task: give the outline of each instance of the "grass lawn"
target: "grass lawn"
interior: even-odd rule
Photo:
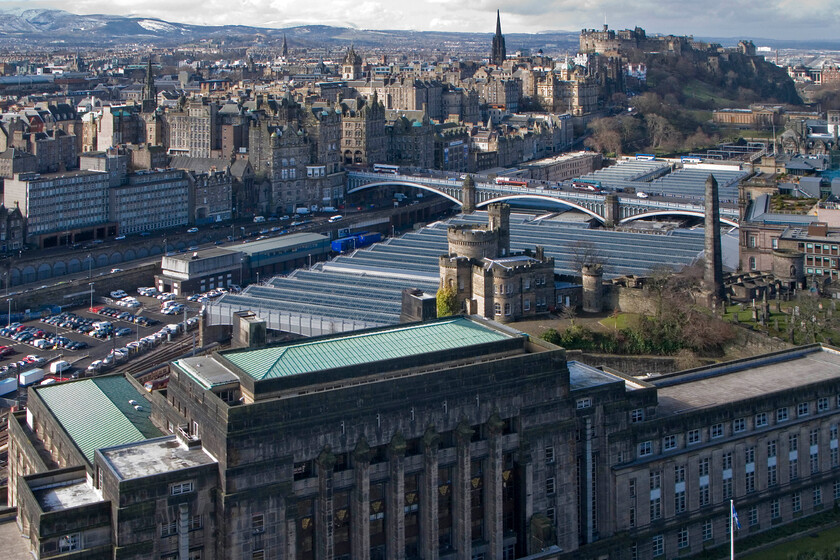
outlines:
[[[729,99],[719,96],[715,90],[710,85],[697,80],[693,80],[684,86],[683,93],[688,96],[703,100],[713,100],[718,107],[734,106],[741,106],[744,104],[735,100]]]
[[[619,314],[602,319],[599,324],[610,330],[620,330],[628,327],[637,316],[636,314],[628,313],[619,313]]]
[[[840,526],[830,529],[813,533],[805,537],[796,540],[781,544],[765,550],[744,556],[738,556],[742,560],[787,560],[790,558],[795,558],[799,553],[806,552],[833,552],[840,544]],[[736,542],[736,557],[737,555],[737,540]]]

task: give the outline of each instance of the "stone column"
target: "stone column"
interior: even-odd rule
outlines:
[[[534,515],[533,498],[533,468],[531,448],[530,442],[523,436],[520,436],[520,445],[517,460],[519,467],[519,475],[516,483],[519,490],[519,502],[517,505],[522,513],[519,519],[519,525],[516,530],[527,539],[528,532],[530,528],[530,519]],[[529,554],[535,551],[527,550]]]
[[[397,433],[392,439],[388,447],[389,459],[389,481],[387,486],[386,505],[386,521],[387,553],[388,559],[401,560],[405,559],[405,517],[404,512],[405,496],[404,473],[404,458],[406,450],[406,442],[401,433]]]
[[[319,492],[316,502],[315,521],[315,560],[332,560],[334,556],[333,527],[333,469],[337,459],[331,452],[330,446],[326,446],[317,459]]]
[[[453,543],[456,550],[458,560],[472,560],[471,547],[471,463],[470,442],[474,431],[469,424],[466,419],[462,419],[456,429],[456,466],[453,483],[453,530],[454,536]]]
[[[439,494],[438,485],[438,449],[440,442],[440,437],[433,425],[429,425],[423,437],[424,453],[424,471],[422,477],[420,497],[420,527],[421,555],[424,560],[438,560],[439,539],[438,516],[439,511],[438,498]]]
[[[486,536],[488,543],[488,560],[502,560],[503,554],[504,529],[503,522],[503,481],[502,432],[505,424],[496,412],[488,419],[487,426],[489,433],[489,452],[484,480],[485,490],[485,518]]]
[[[462,212],[465,214],[474,212],[476,208],[476,192],[474,180],[471,175],[467,175],[462,184]]]
[[[352,558],[362,560],[368,560],[370,556],[370,468],[371,450],[364,436],[359,439],[353,453],[355,482],[351,497],[351,544]]]
[[[705,289],[709,296],[710,303],[714,306],[723,300],[724,291],[722,271],[722,263],[720,229],[719,203],[718,196],[718,184],[713,175],[709,174],[705,184],[705,221],[704,225],[705,235],[705,249],[704,253],[705,261],[704,277],[703,281]]]
[[[605,195],[604,206],[604,212],[605,226],[610,228],[614,227],[620,223],[619,203],[619,199],[617,195],[613,193]]]
[[[288,558],[297,558],[296,547],[297,542],[296,533],[296,511],[288,515],[285,521],[286,531],[286,540],[285,544],[286,556]],[[296,505],[291,503],[291,508],[296,509]],[[289,511],[289,504],[287,504],[287,511]]]

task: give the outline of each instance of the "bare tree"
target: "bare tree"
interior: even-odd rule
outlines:
[[[571,246],[573,258],[572,260],[576,273],[580,275],[584,266],[603,266],[606,260],[603,254],[592,242],[586,241],[577,241]]]

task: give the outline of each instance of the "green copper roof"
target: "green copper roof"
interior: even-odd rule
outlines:
[[[53,413],[58,421],[92,465],[96,449],[140,441],[163,435],[150,421],[150,404],[123,376],[109,376],[98,378],[62,383],[36,388],[38,394]],[[133,400],[143,407],[141,411],[135,410],[128,400]]]
[[[225,353],[224,357],[247,374],[257,380],[276,378],[311,372],[381,361],[505,340],[512,337],[462,317],[447,321],[441,321],[326,339],[254,350]]]

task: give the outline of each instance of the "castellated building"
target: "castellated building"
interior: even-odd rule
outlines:
[[[567,360],[565,350],[485,318],[459,316],[183,358],[169,364],[168,386],[148,392],[130,375],[116,374],[29,388],[27,410],[9,414],[9,504],[17,508],[17,526],[0,523],[6,557],[102,560],[473,560],[596,560],[651,560],[691,556],[713,548],[728,550],[730,498],[741,517],[735,547],[742,552],[741,539],[828,512],[840,505],[840,351],[814,345],[642,380]]]
[[[464,313],[475,314],[504,323],[515,321],[547,312],[555,300],[554,269],[554,259],[545,256],[541,247],[537,247],[535,251],[511,254],[509,221],[510,207],[505,204],[493,204],[488,207],[488,225],[469,225],[451,226],[448,231],[449,254],[440,256],[440,270],[441,286],[456,291],[457,301]]]

